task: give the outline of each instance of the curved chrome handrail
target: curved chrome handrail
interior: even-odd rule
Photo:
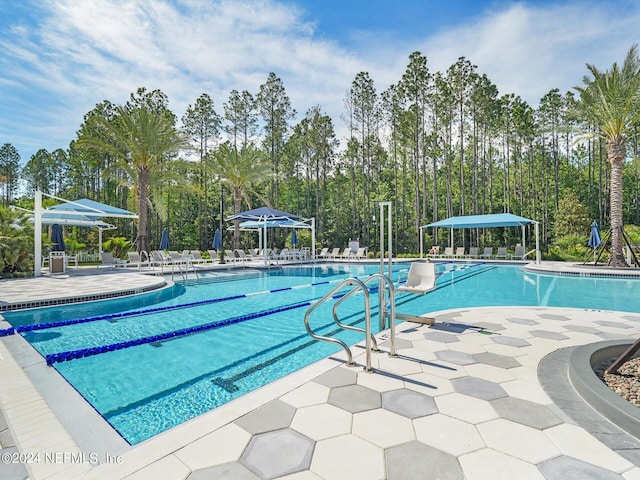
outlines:
[[[371,330],[369,293],[365,284],[360,280],[356,278],[347,278],[331,290],[309,308],[305,314],[305,327],[310,336],[315,339],[337,344],[343,348],[347,356],[347,365],[354,366],[353,356],[349,347],[342,341],[336,338],[319,335],[312,330],[309,323],[309,317],[321,304],[332,298],[335,293],[346,286],[351,285],[357,287],[338,300],[341,301],[345,297],[349,296],[358,290],[362,290],[364,294],[365,304],[365,330],[356,327],[346,326],[340,322],[335,314],[335,305],[334,308],[334,321],[342,328],[359,331],[364,331],[366,342],[366,365],[365,370],[369,372],[372,371],[371,364],[371,341],[372,337]]]

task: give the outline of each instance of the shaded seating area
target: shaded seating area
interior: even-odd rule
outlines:
[[[520,227],[522,242],[519,244],[522,248],[522,255],[514,255],[510,257],[507,252],[505,247],[499,247],[505,249],[499,251],[497,258],[502,258],[506,259],[519,257],[523,260],[527,255],[525,245],[525,228],[533,224],[535,231],[535,249],[528,253],[535,253],[536,257],[535,259],[536,263],[541,263],[541,255],[539,243],[539,222],[509,213],[501,213],[499,214],[493,214],[462,216],[450,217],[446,219],[430,223],[419,228],[420,234],[420,256],[423,257],[423,252],[422,248],[423,244],[424,230],[427,228],[435,229],[440,228],[446,228],[450,230],[450,247],[446,247],[453,249],[454,241],[454,229],[483,229],[503,227]],[[493,247],[485,247],[484,252],[477,257],[479,258],[493,258]],[[449,255],[453,256],[453,250]],[[447,256],[447,250],[444,255]]]

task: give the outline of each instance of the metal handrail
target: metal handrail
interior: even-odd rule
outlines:
[[[333,298],[334,293],[348,285],[356,287],[341,298],[335,303],[340,304],[345,298],[350,296],[361,289],[364,294],[365,308],[365,329],[363,329],[342,324],[337,317],[335,304],[333,310],[334,320],[338,326],[351,330],[359,331],[365,333],[366,349],[366,364],[365,371],[372,372],[371,363],[372,338],[374,343],[376,341],[371,332],[370,305],[369,293],[365,283],[356,278],[347,278],[326,294],[309,308],[305,314],[305,327],[310,336],[315,339],[337,344],[343,348],[347,356],[347,365],[354,366],[353,356],[348,345],[339,339],[316,334],[311,328],[309,322],[310,315],[323,303]]]
[[[391,278],[381,273],[377,273],[372,275],[363,282],[365,285],[373,280],[378,279],[380,284],[385,283],[389,291],[390,304],[389,313],[389,323],[391,342],[390,356],[397,356],[396,349],[396,325],[395,318],[396,320],[395,301],[395,287]],[[384,309],[386,308],[383,304],[380,309],[379,316],[380,330],[386,328],[386,315]],[[379,295],[382,299],[381,285],[379,285]]]

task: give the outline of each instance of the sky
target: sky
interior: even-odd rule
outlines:
[[[169,98],[169,108],[180,118],[202,93],[210,94],[220,115],[232,89],[256,93],[272,71],[280,78],[300,119],[311,108],[319,104],[322,112],[332,117],[339,139],[347,133],[341,119],[345,96],[358,72],[368,72],[379,93],[400,80],[412,52],[418,51],[427,57],[430,72],[445,71],[463,55],[496,85],[501,95],[514,93],[536,108],[540,99],[554,87],[564,93],[581,84],[589,63],[606,70],[615,62],[621,63],[630,46],[638,41],[640,2],[633,0],[511,1],[501,0],[0,0],[0,144],[11,143],[18,151],[24,165],[38,149],[66,149],[82,123],[84,115],[104,100],[123,105],[139,87],[162,90]]]

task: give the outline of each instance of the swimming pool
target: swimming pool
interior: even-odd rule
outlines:
[[[305,331],[303,317],[309,305],[350,275],[364,278],[380,269],[377,265],[328,265],[289,267],[270,272],[246,270],[203,275],[201,281],[133,297],[76,305],[7,313],[4,317],[14,326],[63,322],[58,326],[23,332],[23,336],[44,356],[54,356],[63,352],[96,350],[96,354],[52,364],[130,444],[134,444],[214,408],[337,351],[337,346],[312,340]],[[494,305],[559,306],[640,312],[640,281],[631,279],[555,276],[526,273],[516,266],[440,263],[437,289],[425,296],[397,295],[397,312],[417,315],[444,309]],[[321,306],[311,319],[312,326],[322,334],[332,334],[349,344],[363,340],[362,335],[344,331],[337,332],[331,316],[331,303]],[[354,297],[341,306],[342,320],[352,324],[362,324],[362,302]],[[99,347],[126,343],[138,339],[152,339],[146,343],[110,351],[98,352]],[[208,329],[191,334],[153,340],[155,336],[197,328],[203,325],[213,325]],[[396,264],[393,280],[409,265]],[[375,314],[377,301],[372,297]]]

